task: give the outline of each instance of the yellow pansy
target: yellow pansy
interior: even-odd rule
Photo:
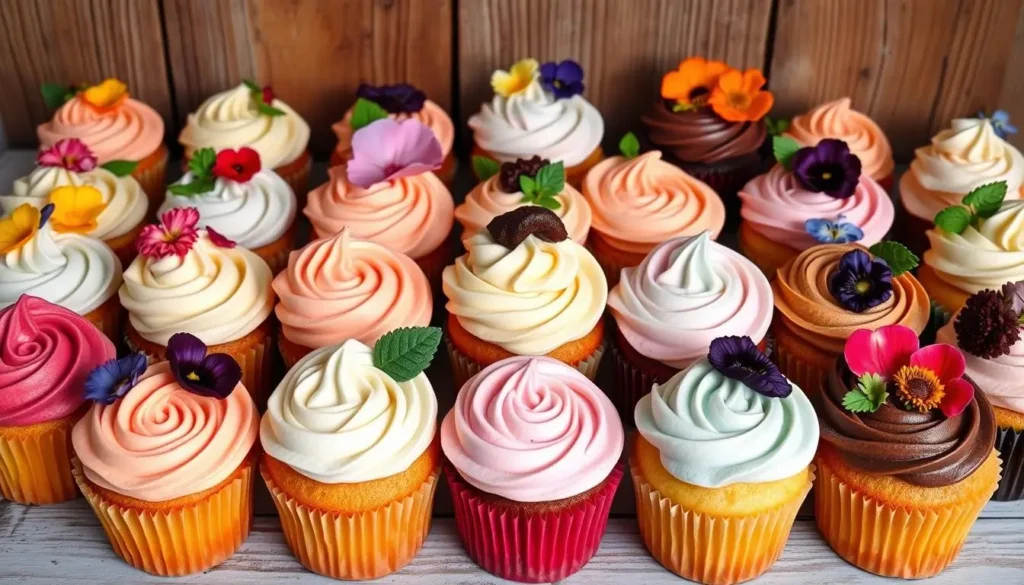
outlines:
[[[19,249],[27,243],[38,232],[41,215],[39,209],[27,204],[22,204],[13,210],[10,215],[0,220],[0,254],[5,254]]]
[[[517,62],[508,71],[498,70],[493,73],[491,79],[491,86],[498,95],[509,97],[524,91],[538,78],[539,64],[535,59],[529,58]]]
[[[102,111],[106,111],[114,108],[119,105],[128,97],[127,86],[125,83],[115,78],[108,78],[99,84],[89,87],[82,92],[83,99],[95,109]]]
[[[86,234],[97,229],[97,218],[106,207],[101,194],[96,188],[89,186],[76,187],[72,186],[65,186],[50,191],[49,200],[55,207],[50,222],[54,230],[58,232],[68,232]]]

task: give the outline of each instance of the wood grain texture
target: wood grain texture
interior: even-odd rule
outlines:
[[[615,145],[623,132],[635,127],[641,113],[656,94],[662,75],[688,56],[697,54],[725,60],[736,67],[763,67],[772,0],[473,0],[459,2],[458,56],[459,108],[464,121],[493,95],[488,81],[493,70],[506,69],[519,58],[533,56],[542,62],[570,58],[579,61],[585,70],[586,96],[603,114],[606,124],[605,145]]]
[[[951,118],[974,115],[979,109],[994,109],[1000,100],[1009,72],[1006,67],[1021,12],[1022,0],[779,0],[776,33],[770,69],[771,86],[777,97],[777,112],[784,117],[794,115],[825,101],[850,95],[856,108],[868,114],[882,126],[893,145],[897,160],[906,160],[938,130],[946,126]]]
[[[159,0],[0,0],[0,89],[0,112],[11,147],[35,147],[37,143],[36,126],[50,117],[39,92],[41,82],[82,83],[97,82],[107,77],[117,77],[126,82],[132,95],[155,108],[168,122],[171,118],[171,102],[161,28]]]
[[[452,0],[164,0],[169,55],[179,123],[209,95],[235,85],[244,77],[272,85],[279,97],[298,111],[311,124],[313,152],[324,155],[334,147],[335,139],[330,127],[352,103],[360,81],[379,83],[410,82],[424,90],[430,98],[447,108],[451,106],[452,42]]]
[[[1012,120],[1018,128],[1024,127],[1024,9],[1022,9],[1019,17],[1015,35],[1013,41],[1013,48],[1009,58],[1006,63],[1002,92],[999,102],[999,107],[1009,112]],[[1024,131],[1010,137],[1009,141],[1019,148],[1024,148]]]

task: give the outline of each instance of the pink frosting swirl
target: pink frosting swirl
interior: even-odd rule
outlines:
[[[985,394],[993,406],[1024,414],[1024,388],[1020,382],[1024,374],[1024,339],[1020,339],[1011,347],[1009,353],[988,359],[977,356],[965,351],[963,353],[966,363],[966,374]],[[959,346],[954,326],[955,317],[937,332],[936,342]]]
[[[94,404],[72,431],[72,443],[86,476],[92,483],[125,496],[151,502],[162,502],[201,492],[216,486],[231,476],[245,460],[258,435],[259,415],[247,390],[240,384],[223,400],[197,395],[182,388],[174,378],[166,361],[149,367],[137,384],[120,400],[111,405]]]
[[[84,382],[94,368],[116,356],[115,348],[106,336],[88,321],[73,312],[39,298],[23,295],[15,303],[0,311],[0,426],[24,426],[61,419],[74,413],[84,402]]]
[[[823,139],[832,138],[842,140],[847,143],[852,153],[861,160],[863,171],[877,181],[892,175],[894,168],[894,162],[891,146],[881,128],[867,116],[852,109],[850,98],[845,97],[838,100],[823,104],[804,114],[794,117],[786,134],[804,146],[813,146]]]
[[[857,225],[865,236],[858,243],[868,247],[884,239],[893,224],[895,211],[891,198],[875,180],[863,173],[853,195],[845,199],[832,197],[824,193],[807,191],[799,185],[794,175],[780,165],[775,165],[770,171],[751,180],[738,193],[741,203],[741,216],[755,232],[797,250],[804,250],[819,244],[806,230],[805,222],[810,219],[826,219],[834,221],[842,214],[844,221]]]
[[[479,184],[466,196],[466,201],[455,208],[455,217],[464,228],[462,238],[464,242],[475,235],[495,217],[527,204],[522,202],[523,192],[507,193],[499,186],[499,176],[496,175]],[[566,182],[563,189],[555,198],[559,205],[558,209],[553,210],[561,219],[570,237],[579,244],[585,243],[591,226],[592,214],[589,204],[582,194]]]
[[[446,157],[451,153],[455,134],[454,125],[448,114],[437,104],[427,99],[420,111],[412,113],[395,113],[389,114],[389,118],[399,121],[410,119],[414,119],[429,127],[441,144],[443,155]],[[332,129],[339,140],[335,150],[336,157],[346,161],[352,158],[351,143],[353,132],[351,125],[351,120],[354,108],[350,108],[345,114],[342,120],[332,125]]]
[[[605,480],[619,460],[624,444],[623,426],[611,402],[601,390],[574,368],[550,358],[522,356],[505,359],[491,365],[469,380],[459,392],[454,407],[442,421],[441,444],[445,455],[466,481],[485,492],[520,502],[552,501],[574,496],[590,490]]]
[[[61,139],[77,138],[87,145],[96,155],[100,164],[115,160],[140,161],[156,151],[163,144],[164,124],[159,114],[145,103],[132,99],[126,99],[121,105],[106,113],[97,112],[79,96],[72,99],[58,109],[51,120],[39,126],[37,132],[42,148],[48,148]]]

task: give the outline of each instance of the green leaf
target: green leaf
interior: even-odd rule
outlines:
[[[520,189],[524,195],[523,202],[535,202],[539,197],[538,190],[539,190],[537,182],[533,178],[526,175],[520,175],[519,179]]]
[[[175,195],[190,197],[211,191],[215,188],[215,180],[211,177],[203,177],[195,178],[189,183],[179,183],[171,185],[168,189],[169,192]]]
[[[988,218],[995,214],[1001,207],[1007,191],[1007,184],[1004,180],[979,186],[966,195],[962,200],[963,205],[971,207],[975,215],[981,218]]]
[[[788,170],[791,169],[791,160],[793,156],[801,147],[795,140],[789,137],[779,136],[774,136],[772,144],[774,155],[778,163]]]
[[[139,163],[134,161],[120,160],[113,160],[102,165],[102,168],[118,177],[122,177],[130,175],[135,171]]]
[[[260,114],[272,117],[284,116],[286,113],[285,111],[278,108],[272,106],[261,101],[257,102],[257,110]]]
[[[696,109],[695,105],[689,104],[683,104],[678,102],[672,105],[672,112],[678,113],[690,111]]]
[[[376,103],[364,98],[359,98],[354,106],[350,124],[353,130],[358,130],[377,120],[388,117],[388,112]]]
[[[957,205],[955,206],[950,206],[940,211],[934,218],[935,225],[940,229],[948,233],[959,234],[963,233],[970,224],[972,219],[972,215],[968,209],[962,206]]]
[[[858,387],[855,389],[866,397],[870,403],[871,407],[870,412],[876,412],[887,401],[888,397],[887,385],[884,379],[877,374],[863,374],[858,380]]]
[[[478,179],[482,182],[487,180],[500,172],[500,165],[497,161],[487,157],[477,155],[472,157],[472,164],[474,172]]]
[[[561,204],[556,198],[552,197],[543,197],[536,201],[536,204],[547,209],[554,211],[561,208]]]
[[[630,159],[634,158],[638,156],[640,147],[639,142],[636,136],[633,132],[627,132],[622,138],[619,143],[619,149],[622,155],[627,158]]]
[[[404,382],[415,378],[430,364],[440,343],[442,335],[441,329],[437,327],[407,327],[393,330],[381,337],[374,346],[372,356],[374,365],[397,382]]]
[[[258,92],[262,93],[262,89],[255,81],[248,79],[243,79],[242,82],[250,91],[254,92]]]
[[[65,85],[52,83],[43,83],[40,87],[40,91],[44,102],[47,108],[51,110],[55,110],[59,108],[75,95],[74,88]]]
[[[768,134],[772,136],[780,136],[790,127],[790,121],[783,119],[776,120],[766,116],[764,119]]]
[[[204,148],[195,152],[192,156],[188,164],[189,171],[193,174],[196,179],[207,177],[212,178],[212,170],[216,160],[216,151],[212,148]]]
[[[565,186],[565,171],[563,162],[558,162],[546,165],[539,170],[536,176],[536,181],[538,189],[538,195],[541,197],[552,197],[562,192]]]
[[[856,413],[872,412],[873,403],[864,393],[859,390],[851,390],[846,393],[843,398],[842,404],[848,411]]]
[[[894,277],[910,271],[917,267],[919,263],[919,258],[910,251],[907,247],[900,243],[893,241],[881,241],[870,247],[870,252],[876,257],[883,259],[889,266]]]

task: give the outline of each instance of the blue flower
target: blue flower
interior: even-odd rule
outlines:
[[[207,347],[199,338],[187,333],[175,333],[168,341],[166,355],[172,373],[181,387],[197,395],[220,399],[224,399],[229,396],[241,380],[242,374],[239,364],[229,355],[220,353],[207,354]]]
[[[540,68],[540,82],[545,89],[552,92],[557,99],[564,99],[583,93],[584,89],[583,78],[583,70],[577,62],[570,60],[565,60],[559,63],[552,62],[544,63]]]
[[[810,219],[805,222],[805,230],[817,241],[823,243],[849,243],[856,242],[862,239],[864,235],[862,230],[855,224],[843,221],[844,216],[840,215],[834,222],[823,218]]]
[[[983,119],[988,118],[992,124],[994,132],[1001,138],[1005,139],[1010,135],[1018,133],[1018,128],[1010,123],[1009,113],[1004,110],[996,110],[990,117],[983,111],[978,112],[977,117]]]
[[[48,221],[55,209],[55,205],[53,203],[49,203],[41,208],[40,212],[39,229],[42,229]]]
[[[790,383],[764,353],[760,351],[749,337],[727,336],[714,339],[710,344],[708,358],[710,365],[726,377],[739,381],[751,389],[767,397],[785,398],[791,394],[792,388]]]
[[[132,353],[121,358],[108,361],[95,368],[88,377],[85,383],[85,399],[108,405],[112,404],[125,395],[138,382],[138,378],[144,373],[147,367],[147,357],[141,353]]]

